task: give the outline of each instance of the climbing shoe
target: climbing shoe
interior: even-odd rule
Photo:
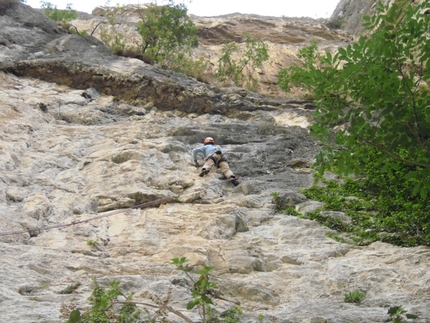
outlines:
[[[208,169],[202,169],[201,174],[200,172],[199,176],[202,177],[209,173],[210,172],[210,168]]]
[[[230,182],[235,186],[238,186],[239,184],[239,183],[236,178],[237,177],[233,175],[228,179],[234,179]]]

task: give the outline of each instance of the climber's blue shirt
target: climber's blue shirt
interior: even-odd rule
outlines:
[[[196,161],[197,161],[197,156],[200,154],[204,156],[204,160],[205,159],[211,156],[219,149],[221,149],[222,154],[226,154],[226,150],[217,146],[209,144],[210,145],[207,145],[193,149],[193,160]]]

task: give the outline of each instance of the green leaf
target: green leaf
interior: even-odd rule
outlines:
[[[403,306],[393,306],[388,309],[388,314],[391,316],[404,313],[404,311],[402,307]]]
[[[187,310],[190,310],[194,308],[195,306],[200,304],[201,303],[200,299],[195,299],[187,303],[187,307],[186,305]]]
[[[428,190],[424,187],[422,187],[420,191],[420,197],[424,200],[426,200],[428,195]]]
[[[206,295],[202,295],[201,300],[204,302],[202,303],[209,304],[213,304],[212,299]]]
[[[421,184],[420,182],[418,183],[414,186],[412,193],[412,196],[415,196],[419,193],[417,192],[421,192]]]
[[[67,322],[68,323],[82,323],[79,309],[75,309],[70,313],[69,318]]]

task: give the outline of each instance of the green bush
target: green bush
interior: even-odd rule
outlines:
[[[123,7],[119,7],[112,10],[105,10],[103,14],[107,19],[107,24],[99,23],[93,31],[93,34],[98,26],[100,30],[100,40],[107,46],[117,55],[124,56],[125,52],[129,50],[126,46],[126,35],[118,31],[117,26],[117,11],[119,16],[123,11]]]
[[[319,54],[315,44],[300,50],[303,66],[284,69],[279,73],[278,82],[282,89],[289,91],[292,85],[303,87],[312,92],[315,98],[316,111],[314,115],[315,121],[310,132],[325,144],[317,162],[322,172],[335,164],[336,171],[341,174],[354,174],[359,172],[376,158],[378,166],[384,161],[383,169],[387,176],[396,172],[400,163],[411,166],[411,171],[402,173],[406,180],[412,177],[418,178],[412,191],[425,199],[430,188],[430,114],[427,107],[430,101],[430,48],[427,44],[430,3],[424,2],[415,6],[395,3],[391,6],[385,6],[380,2],[377,8],[378,14],[373,17],[365,17],[366,27],[371,35],[361,37],[357,42],[345,48],[339,48],[336,53]],[[377,150],[379,154],[368,157],[368,150]]]
[[[163,65],[170,65],[166,62],[169,58],[176,57],[178,53],[187,54],[191,49],[198,46],[197,28],[193,22],[188,16],[186,6],[183,4],[175,5],[173,0],[169,0],[169,4],[161,6],[154,4],[147,4],[147,8],[141,12],[140,19],[137,30],[142,39],[141,48],[141,52],[149,56],[153,61]]]
[[[74,309],[70,312],[69,317],[66,323],[135,323],[140,322],[139,318],[140,310],[132,300],[132,295],[126,296],[119,289],[120,281],[112,281],[107,289],[99,285],[95,279],[93,279],[95,286],[92,293],[88,299],[92,307],[86,311],[82,315],[79,309]],[[125,301],[119,301],[118,297],[121,296]]]
[[[344,300],[347,303],[355,303],[359,304],[360,303],[364,300],[365,294],[357,290],[353,290],[355,291],[350,292],[345,295]]]
[[[210,61],[203,58],[197,59],[192,58],[190,50],[198,45],[197,29],[193,22],[187,15],[187,9],[184,4],[176,5],[170,0],[168,5],[160,6],[153,4],[147,4],[145,9],[141,10],[137,30],[141,37],[142,42],[138,44],[130,45],[126,43],[126,35],[118,30],[118,17],[125,12],[123,8],[119,7],[114,10],[106,11],[107,24],[100,26],[100,40],[112,50],[117,55],[139,59],[151,65],[156,64],[164,68],[176,71],[195,78],[201,81],[208,82],[205,72]]]

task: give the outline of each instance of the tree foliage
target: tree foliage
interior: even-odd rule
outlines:
[[[119,289],[120,281],[112,281],[109,285],[108,289],[99,285],[95,279],[93,279],[95,286],[92,293],[88,299],[92,307],[85,311],[81,314],[80,310],[76,308],[71,311],[66,323],[129,323],[140,322],[139,316],[141,311],[132,300],[132,295],[125,296]],[[123,301],[119,301],[119,297],[123,299]]]
[[[244,34],[246,44],[242,47],[230,41],[224,44],[222,50],[222,54],[218,61],[218,67],[215,75],[221,81],[231,80],[237,86],[244,86],[253,91],[257,82],[253,75],[255,68],[261,67],[262,63],[269,59],[268,50],[268,46],[264,42],[252,37],[248,34]]]
[[[155,4],[148,4],[146,9],[141,14],[141,20],[139,21],[137,29],[142,39],[141,48],[141,52],[152,58],[154,62],[163,63],[168,65],[169,60],[174,59],[179,53],[183,53],[198,45],[197,32],[197,27],[187,15],[187,7],[183,4],[174,4],[174,1],[170,0],[168,5],[159,6]]]
[[[371,188],[379,204],[377,208],[382,220],[380,228],[392,232],[402,232],[408,238],[416,234],[420,237],[411,244],[430,242],[429,214],[426,207],[430,188],[430,92],[429,88],[430,74],[430,43],[428,39],[430,32],[430,2],[414,6],[404,2],[386,6],[379,2],[376,16],[365,18],[365,26],[370,35],[360,37],[358,41],[333,53],[320,54],[315,43],[299,51],[304,65],[283,69],[278,76],[278,82],[281,88],[288,92],[294,86],[304,87],[314,95],[316,108],[315,121],[310,132],[325,144],[316,164],[320,171],[330,169],[339,174],[353,174]]]
[[[126,33],[122,32],[120,27],[122,23],[121,16],[126,13],[125,9],[119,6],[113,10],[106,11],[107,23],[100,25],[100,40],[112,50],[115,54],[128,57],[138,58],[149,64],[157,64],[162,67],[176,71],[196,78],[201,81],[205,81],[204,72],[206,71],[209,61],[203,58],[195,59],[192,55],[191,49],[198,45],[197,34],[197,28],[187,15],[187,9],[185,4],[175,5],[173,0],[171,0],[168,5],[159,6],[156,4],[146,4],[146,8],[141,10],[137,30],[141,37],[142,42],[137,42],[133,44],[127,41]]]
[[[328,142],[333,139],[337,144],[336,149],[325,151],[332,161],[336,161],[338,171],[345,173],[353,173],[361,170],[365,164],[363,147],[376,149],[381,152],[380,161],[388,161],[383,169],[389,174],[396,170],[395,160],[411,166],[411,171],[405,176],[412,176],[422,179],[415,188],[415,192],[420,193],[424,199],[430,187],[430,181],[425,181],[430,175],[430,111],[428,107],[430,103],[429,81],[430,75],[430,44],[427,39],[430,31],[430,4],[426,2],[416,7],[410,6],[406,8],[393,4],[390,8],[379,2],[378,10],[379,14],[373,17],[366,17],[366,28],[373,31],[369,37],[361,37],[358,42],[345,48],[340,48],[336,54],[317,55],[313,46],[301,52],[305,58],[303,67],[296,67],[284,70],[279,75],[279,85],[288,92],[290,83],[297,85],[304,84],[314,94],[317,107],[316,120],[311,132],[321,140]],[[337,132],[331,132],[337,126]],[[353,152],[362,151],[359,155]]]

